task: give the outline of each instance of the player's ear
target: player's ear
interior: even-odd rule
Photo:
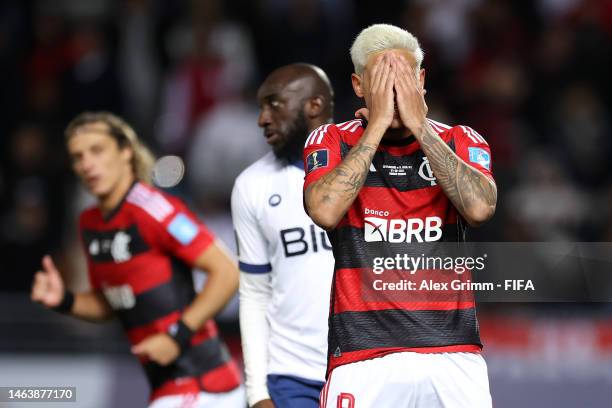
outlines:
[[[120,153],[122,158],[127,162],[131,162],[134,156],[133,148],[129,146],[124,146],[123,148],[122,146]]]
[[[351,76],[352,84],[355,94],[360,98],[364,98],[363,87],[363,77],[355,73],[354,72]]]
[[[315,118],[321,115],[324,107],[324,100],[322,96],[318,95],[309,99],[306,103],[304,107],[304,113],[307,118]]]

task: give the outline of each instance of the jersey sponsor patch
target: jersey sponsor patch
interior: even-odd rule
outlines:
[[[191,243],[196,236],[198,232],[198,226],[190,219],[183,213],[178,213],[173,219],[170,223],[167,228],[168,232],[178,241],[183,245],[187,245]]]
[[[315,151],[314,151],[307,156],[307,161],[306,172],[307,174],[319,168],[328,167],[328,149],[320,149]]]
[[[490,154],[485,150],[481,148],[475,147],[468,147],[469,156],[469,160],[474,163],[476,163],[489,170],[490,170]]]

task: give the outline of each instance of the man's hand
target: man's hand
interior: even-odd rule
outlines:
[[[395,63],[397,67],[397,74],[395,77],[394,87],[396,95],[399,113],[403,124],[408,128],[417,139],[421,136],[426,120],[428,109],[424,98],[425,92],[421,87],[418,80],[416,71],[403,56],[396,56]]]
[[[31,297],[32,301],[39,303],[49,308],[57,307],[62,301],[64,296],[65,290],[64,284],[61,276],[52,259],[49,255],[43,256],[42,264],[43,270],[36,273],[31,291]]]
[[[275,408],[275,406],[272,400],[270,399],[266,399],[258,402],[253,405],[252,408]]]
[[[168,365],[177,359],[180,354],[180,349],[177,343],[166,333],[159,333],[146,338],[146,339],[131,348],[132,353],[155,362],[160,365],[164,366]]]
[[[364,120],[369,121],[369,111],[368,109],[364,107],[357,110],[354,114],[355,118]]]
[[[369,94],[370,98],[369,115],[369,124],[373,126],[380,126],[386,130],[392,123],[394,114],[394,100],[393,87],[397,77],[397,64],[394,60],[395,57],[389,53],[385,53],[375,64],[370,75]]]

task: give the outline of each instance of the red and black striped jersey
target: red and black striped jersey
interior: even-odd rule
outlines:
[[[364,184],[355,200],[335,229],[328,233],[332,244],[335,261],[329,320],[328,359],[328,372],[340,365],[402,351],[433,352],[450,352],[459,351],[478,352],[482,349],[472,292],[452,291],[440,295],[431,291],[418,291],[402,297],[391,291],[373,291],[370,284],[378,276],[372,272],[376,259],[394,258],[399,254],[420,257],[430,256],[440,252],[444,242],[464,241],[465,222],[437,183],[428,161],[415,138],[411,137],[399,140],[382,140],[375,154]],[[304,164],[306,171],[304,189],[335,168],[358,141],[365,130],[366,123],[359,119],[337,124],[326,124],[313,131],[307,139],[304,151]],[[468,126],[450,126],[428,119],[431,126],[455,153],[464,161],[492,179],[490,149],[484,138]],[[450,279],[451,275],[436,271],[426,271],[433,280],[441,281]],[[469,273],[459,276],[451,271],[454,276],[463,281],[469,278]],[[384,272],[389,276],[402,275],[396,270]]]
[[[137,344],[147,337],[157,333],[166,333],[179,319],[183,311],[195,298],[191,269],[197,258],[214,242],[214,237],[181,200],[137,181],[114,211],[105,215],[96,207],[85,210],[81,215],[79,225],[81,238],[87,257],[89,276],[92,288],[102,292],[120,320],[131,344]],[[219,339],[214,321],[209,320],[194,335],[190,347],[173,363],[168,366],[162,366],[150,361],[141,361],[144,367],[153,390],[152,399],[165,395],[191,393],[200,391],[219,392],[229,391],[240,384],[241,379],[237,366],[230,356],[223,342]]]

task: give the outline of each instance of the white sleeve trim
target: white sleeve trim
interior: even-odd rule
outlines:
[[[250,407],[261,400],[270,398],[267,386],[268,364],[269,323],[267,317],[267,312],[272,293],[270,278],[271,268],[267,252],[267,242],[258,222],[255,205],[249,198],[253,197],[240,190],[249,187],[247,178],[239,177],[234,185],[231,202],[232,206],[232,218],[236,235],[241,269],[240,276],[239,296],[240,302],[239,316],[242,346],[245,369],[247,399]]]
[[[262,400],[270,398],[267,386],[269,324],[267,320],[267,310],[271,295],[270,274],[252,274],[241,272],[240,277],[240,310],[239,315],[246,379],[245,384],[249,407]]]

